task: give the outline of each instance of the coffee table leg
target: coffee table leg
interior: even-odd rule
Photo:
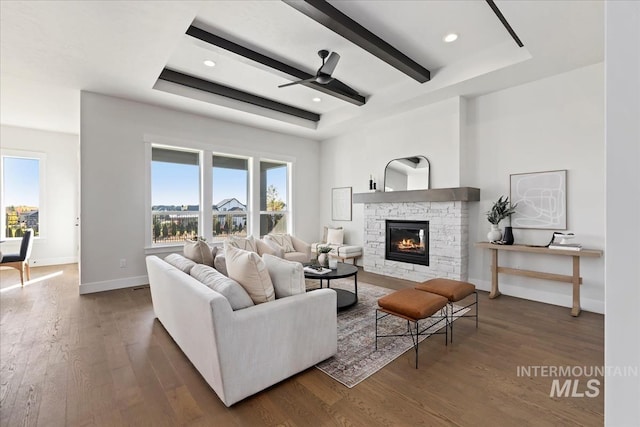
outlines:
[[[358,298],[357,281],[357,272],[354,277],[355,290],[355,294],[356,302],[357,304]]]

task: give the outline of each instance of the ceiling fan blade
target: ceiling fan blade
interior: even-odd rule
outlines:
[[[316,79],[315,77],[307,79],[297,81],[281,85],[278,86],[278,88],[281,88],[290,86],[304,83],[311,82],[315,81]]]
[[[330,83],[330,85],[334,88],[343,92],[347,94],[354,95],[360,95],[357,91],[353,89],[339,80],[334,78]]]
[[[335,69],[340,58],[339,54],[335,52],[332,52],[322,67],[318,70],[318,74],[324,74],[331,75]]]

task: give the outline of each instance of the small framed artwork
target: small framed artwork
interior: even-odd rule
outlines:
[[[337,221],[352,221],[352,187],[340,187],[332,189],[332,220]]]
[[[517,204],[515,212],[511,217],[511,224],[513,228],[567,230],[567,169],[550,171],[530,173],[510,174],[510,198],[512,206]]]

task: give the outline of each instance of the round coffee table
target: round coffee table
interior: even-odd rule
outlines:
[[[330,281],[334,279],[346,278],[353,276],[354,278],[354,292],[338,288],[332,288],[337,294],[337,306],[338,310],[344,309],[352,306],[356,304],[358,300],[357,291],[357,267],[351,264],[342,263],[338,263],[337,268],[333,269],[329,272],[324,274],[315,274],[304,270],[304,276],[306,279],[319,280],[321,289],[323,286],[323,281],[327,280],[327,288],[330,288]],[[304,264],[308,266],[312,264]]]

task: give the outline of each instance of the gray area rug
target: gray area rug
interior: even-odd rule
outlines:
[[[316,367],[350,389],[385,366],[410,349],[413,351],[412,341],[410,337],[379,338],[377,352],[375,348],[375,310],[379,298],[394,291],[365,283],[358,282],[358,302],[356,306],[338,313],[338,346],[336,355],[316,365]],[[406,333],[406,321],[393,316],[388,316],[378,322],[379,334]],[[353,278],[332,280],[330,286],[353,291]],[[427,326],[430,318],[420,322],[420,330]],[[444,340],[444,336],[439,335],[432,338]],[[424,340],[428,336],[421,336],[420,341]],[[464,314],[468,309],[458,314]]]

